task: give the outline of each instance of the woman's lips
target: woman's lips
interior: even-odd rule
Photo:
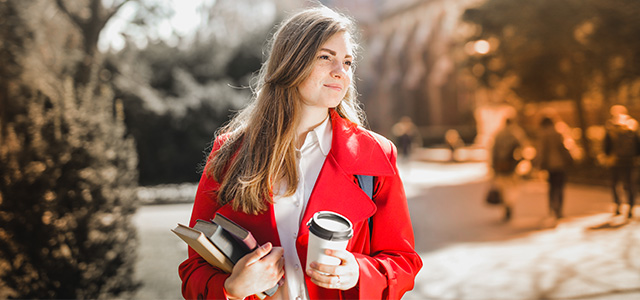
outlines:
[[[335,84],[325,84],[324,86],[331,89],[338,91],[342,91],[342,89],[343,89],[341,85]]]

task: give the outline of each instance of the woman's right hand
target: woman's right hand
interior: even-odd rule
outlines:
[[[283,255],[284,251],[282,247],[273,247],[271,243],[266,243],[257,249],[241,258],[235,265],[230,276],[226,280],[224,284],[228,297],[242,299],[248,296],[262,292],[276,285],[280,279],[284,274],[284,266]]]

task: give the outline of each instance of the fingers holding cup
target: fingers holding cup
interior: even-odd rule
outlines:
[[[310,280],[319,286],[330,289],[336,289],[347,290],[354,287],[357,283],[359,278],[359,266],[353,254],[345,250],[330,250],[328,249],[324,251],[326,255],[334,257],[340,260],[340,265],[328,265],[316,262],[311,262],[307,271],[307,275],[312,279]]]
[[[335,266],[326,265],[315,263],[310,263],[310,267],[305,271],[313,283],[321,287],[329,289],[342,289],[342,283],[344,279],[344,275],[340,275],[332,273],[326,272],[329,269],[335,268]]]

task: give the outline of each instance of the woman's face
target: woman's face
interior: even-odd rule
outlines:
[[[322,45],[317,53],[310,75],[302,82],[298,88],[303,100],[303,105],[320,108],[331,108],[336,107],[345,96],[351,83],[353,73],[352,68],[353,56],[351,43],[347,32],[339,32],[334,35]]]

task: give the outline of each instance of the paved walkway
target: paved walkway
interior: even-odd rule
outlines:
[[[482,201],[488,187],[485,164],[479,163],[450,164],[444,163],[413,163],[400,169],[405,182],[416,239],[416,248],[424,262],[424,267],[418,275],[415,288],[404,296],[404,300],[423,299],[515,300],[524,299],[574,299],[621,300],[640,299],[640,217],[630,221],[623,217],[611,218],[610,196],[606,189],[572,185],[567,186],[565,209],[566,218],[557,223],[547,217],[546,188],[544,182],[524,182],[521,188],[521,196],[515,207],[513,222],[501,223],[502,211],[497,207],[488,206]],[[134,218],[140,233],[140,258],[136,267],[136,275],[144,284],[135,299],[180,299],[180,282],[177,276],[177,265],[187,256],[184,243],[168,231],[178,222],[188,223],[191,204],[167,204],[142,206]],[[640,208],[636,208],[636,215],[640,215]]]
[[[183,204],[149,205],[140,207],[134,218],[134,222],[137,226],[139,239],[138,256],[135,268],[135,278],[143,284],[133,298],[138,300],[183,299],[181,293],[181,282],[178,276],[178,266],[187,256],[187,248],[182,240],[169,230],[176,227],[176,223],[188,224],[193,203]]]
[[[501,222],[502,212],[500,208],[486,205],[483,201],[488,185],[483,164],[459,164],[455,165],[433,164],[413,165],[413,170],[403,174],[408,186],[409,201],[416,237],[416,247],[424,261],[424,267],[418,275],[415,289],[405,295],[404,299],[584,299],[640,299],[640,218],[628,220],[624,217],[612,217],[609,189],[570,185],[566,189],[564,212],[567,217],[557,222],[547,217],[546,186],[545,182],[523,182],[520,197],[515,206],[514,219],[508,223]],[[415,176],[425,172],[433,172],[439,168],[469,175],[443,182],[438,179],[434,185],[429,177]],[[437,178],[447,177],[447,170]],[[636,215],[640,215],[640,209],[636,209]]]

